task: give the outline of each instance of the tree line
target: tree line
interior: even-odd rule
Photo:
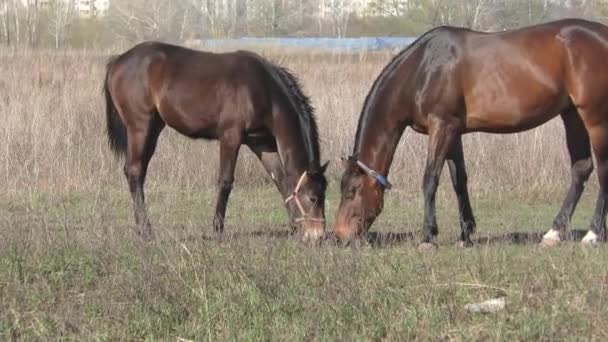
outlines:
[[[102,15],[83,17],[78,13],[77,0],[0,0],[0,44],[7,45],[53,48],[76,47],[96,47],[147,40],[159,40],[182,43],[187,40],[198,39],[246,37],[321,37],[386,36],[415,36],[437,25],[453,25],[488,31],[498,31],[566,17],[581,17],[608,23],[608,0],[371,0],[357,8],[356,0],[111,0],[109,10]]]

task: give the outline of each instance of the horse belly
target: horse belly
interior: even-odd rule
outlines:
[[[472,132],[477,131],[493,133],[513,133],[528,130],[544,124],[562,112],[568,104],[569,100],[567,96],[559,95],[553,95],[545,98],[541,97],[533,101],[522,100],[522,98],[512,98],[507,105],[501,105],[501,103],[489,103],[489,105],[477,107],[467,111],[466,120],[466,132]]]
[[[161,106],[160,113],[161,117],[167,125],[182,134],[191,138],[218,139],[217,126],[218,119],[217,114],[200,110],[176,110],[172,108],[162,108]]]

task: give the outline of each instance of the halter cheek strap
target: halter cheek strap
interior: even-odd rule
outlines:
[[[384,176],[380,174],[376,171],[370,168],[362,162],[361,161],[357,159],[356,162],[359,167],[371,177],[373,178],[386,189],[389,190],[392,188],[392,184],[388,181],[387,177]]]
[[[300,201],[299,196],[300,189],[306,178],[308,174],[306,170],[300,177],[294,190],[290,196],[285,199],[285,203],[288,203],[293,200],[296,204],[302,216],[294,220],[297,222],[306,221],[321,222],[325,222],[325,219],[314,218],[308,217],[308,215],[304,209]]]

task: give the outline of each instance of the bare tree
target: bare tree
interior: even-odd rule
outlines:
[[[246,36],[249,35],[249,2],[246,0],[237,1],[236,8],[236,13],[235,17],[234,30],[236,34],[241,36],[244,35]]]
[[[461,12],[464,20],[463,25],[472,29],[480,29],[482,19],[485,15],[489,9],[490,0],[472,0],[470,1],[462,2]]]
[[[349,0],[325,0],[325,6],[324,10],[330,20],[332,29],[334,35],[338,37],[345,37],[348,27],[348,25],[352,15],[352,8],[349,6],[350,2]]]
[[[371,2],[370,2],[368,6],[371,13],[375,15],[386,16],[395,16],[400,17],[405,16],[406,13],[411,10],[414,1],[390,0],[376,0]]]
[[[328,35],[342,37],[349,35],[418,34],[438,25],[452,25],[487,31],[503,30],[565,17],[580,17],[608,22],[608,1],[602,0],[370,0],[367,8],[356,7],[353,0],[126,0],[111,0],[108,14],[90,20],[77,18],[76,0],[0,0],[0,40],[8,44],[52,45],[58,48],[64,45],[80,46],[85,42],[89,45],[99,42],[111,43],[121,40],[129,43],[153,39],[181,42],[194,38],[217,38],[251,36],[311,36]]]
[[[26,17],[27,33],[28,37],[27,39],[29,44],[33,46],[37,44],[37,39],[39,20],[39,4],[38,0],[28,0],[26,6]]]
[[[75,0],[64,1],[60,0],[55,0],[50,3],[47,11],[48,23],[48,31],[53,40],[53,44],[56,49],[64,45],[71,21],[74,19],[76,5]]]
[[[173,41],[185,36],[185,29],[188,16],[184,12],[183,2],[178,1],[144,0],[115,0],[111,5],[108,21],[110,29],[117,35],[128,41],[157,40],[166,40]]]
[[[20,42],[20,31],[19,8],[18,9],[19,4],[19,0],[13,0],[11,1],[12,5],[13,21],[14,33],[13,38],[14,36],[14,42],[17,46]]]
[[[4,0],[3,5],[3,13],[2,11],[3,17],[3,26],[6,39],[6,44],[10,46],[11,42],[10,23],[9,0]]]

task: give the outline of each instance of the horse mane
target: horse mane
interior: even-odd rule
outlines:
[[[316,120],[315,110],[311,103],[310,99],[302,90],[299,79],[288,69],[273,63],[263,57],[256,54],[250,53],[262,62],[266,66],[268,71],[287,97],[293,108],[298,120],[300,129],[307,154],[309,165],[312,169],[311,171],[319,171],[320,165],[320,153],[318,127]]]
[[[297,112],[300,123],[300,128],[306,144],[309,155],[309,162],[315,162],[319,163],[320,155],[319,139],[318,128],[316,120],[315,110],[311,103],[310,98],[303,93],[298,77],[293,74],[290,70],[284,67],[277,66],[276,68],[283,82],[289,91],[287,93],[295,98],[295,103],[297,107]]]
[[[432,30],[428,31],[402,50],[391,59],[389,63],[387,63],[374,81],[370,90],[367,94],[363,104],[361,115],[359,120],[355,137],[355,142],[354,146],[355,152],[357,147],[359,143],[360,135],[362,128],[364,119],[363,116],[368,106],[374,92],[379,85],[381,81],[383,81],[388,71],[394,69],[396,66],[396,62],[400,59],[415,46],[417,45],[432,32],[437,29]]]

